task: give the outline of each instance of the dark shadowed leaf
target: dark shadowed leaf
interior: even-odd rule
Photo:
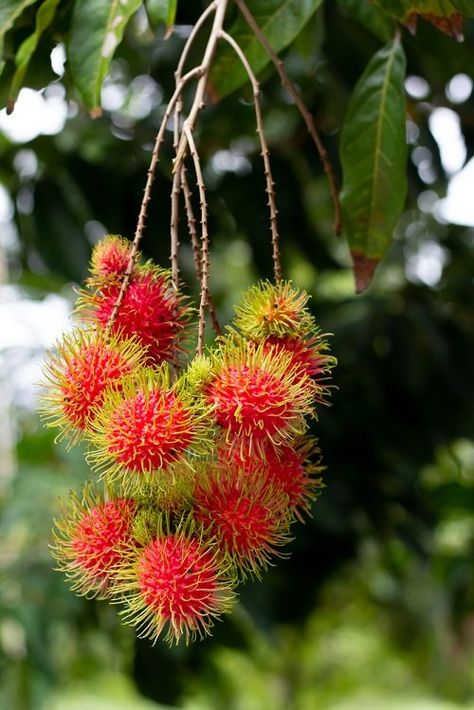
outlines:
[[[389,246],[393,231],[403,207],[406,191],[406,156],[404,83],[405,71],[405,56],[400,42],[398,37],[382,49],[372,58],[354,90],[343,126],[341,138],[341,159],[343,170],[343,186],[341,198],[345,231],[353,257],[357,292],[362,291],[369,285],[373,271]]]
[[[132,16],[141,4],[141,0],[77,0],[74,11],[72,21],[71,34],[67,50],[70,72],[75,85],[80,93],[84,104],[92,116],[97,116],[101,114],[100,101],[100,95],[102,83],[109,69],[112,58],[117,47],[121,42],[126,25]]]
[[[393,36],[394,30],[394,23],[393,19],[379,8],[375,6],[368,0],[339,0],[340,5],[355,19],[383,41],[387,41]]]
[[[255,0],[248,5],[257,22],[276,52],[281,51],[297,36],[302,28],[322,3],[322,0]],[[234,51],[229,47],[225,46],[220,48],[210,74],[210,86],[211,92],[217,99],[229,94],[244,84],[248,79],[237,58]],[[243,50],[253,69],[257,73],[265,67],[269,60],[267,54],[242,17],[239,17],[228,31],[235,38]]]
[[[463,34],[463,23],[462,10],[458,5],[471,5],[471,15],[473,2],[469,3],[464,0],[457,4],[454,0],[375,0],[376,4],[407,25],[410,29],[415,30],[418,15],[423,17],[444,32],[454,37],[455,39],[462,40]]]

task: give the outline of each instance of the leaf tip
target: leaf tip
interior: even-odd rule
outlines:
[[[360,253],[352,252],[353,267],[356,293],[359,294],[367,289],[371,282],[376,268],[380,260],[379,259],[369,258]]]
[[[102,116],[102,108],[98,106],[96,106],[91,109],[90,108],[89,114],[92,119],[94,119],[98,118]]]

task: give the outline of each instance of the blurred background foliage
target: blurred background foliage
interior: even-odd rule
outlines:
[[[465,22],[465,43],[458,44],[421,20],[416,39],[403,30],[408,66],[409,197],[390,252],[365,295],[355,297],[347,247],[332,233],[332,208],[323,171],[298,115],[269,68],[262,75],[266,132],[272,152],[280,217],[284,273],[312,294],[312,306],[339,361],[331,407],[324,410],[315,428],[324,454],[326,486],[307,524],[298,526],[290,557],[243,590],[242,605],[203,642],[171,649],[137,640],[105,604],[76,598],[53,568],[47,545],[58,496],[88,477],[79,451],[66,453],[37,422],[30,383],[50,334],[61,328],[73,299],[71,285],[84,279],[92,245],[106,232],[132,237],[154,136],[172,87],[174,70],[187,28],[197,19],[201,3],[179,3],[177,32],[165,42],[163,28],[151,29],[142,12],[134,16],[102,91],[103,116],[92,121],[73,99],[67,103],[59,75],[42,94],[42,103],[65,115],[63,125],[25,139],[11,137],[16,113],[0,123],[0,237],[3,281],[0,314],[4,335],[1,347],[0,706],[14,710],[45,708],[53,710],[176,707],[192,710],[427,709],[474,708],[474,289],[474,227],[448,223],[440,206],[453,175],[433,126],[435,111],[444,107],[457,125],[464,150],[458,171],[474,154],[474,94],[454,92],[453,77],[474,75],[474,21]],[[259,277],[270,277],[272,268],[263,178],[248,87],[203,111],[197,132],[209,191],[212,245],[211,284],[223,321],[228,320],[242,289]],[[351,90],[381,39],[347,12],[353,2],[326,2],[283,56],[289,72],[313,111],[336,169],[338,134]],[[167,264],[171,149],[164,150],[143,247],[147,256]],[[189,293],[197,294],[190,248],[183,237],[181,265]],[[34,63],[38,78],[50,71],[49,45]]]

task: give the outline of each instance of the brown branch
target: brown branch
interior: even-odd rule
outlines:
[[[201,287],[198,324],[198,338],[196,351],[198,355],[202,355],[204,350],[204,343],[206,312],[209,300],[209,289],[208,285],[209,275],[209,249],[208,226],[207,216],[208,214],[204,180],[199,157],[191,130],[185,123],[183,129],[194,165],[200,201],[201,215]]]
[[[188,228],[192,245],[193,259],[196,274],[200,283],[202,279],[201,256],[201,250],[196,225],[196,220],[192,200],[191,192],[187,178],[185,166],[183,165],[181,172],[181,186],[183,191],[187,220]],[[212,295],[208,288],[208,305],[213,328],[217,335],[222,335],[222,330],[218,318]]]
[[[282,84],[294,102],[305,122],[308,131],[316,147],[328,180],[330,190],[334,206],[335,218],[334,229],[336,234],[340,234],[342,227],[341,209],[338,189],[333,167],[326,150],[317,130],[314,119],[301,98],[296,88],[288,76],[283,62],[278,57],[264,33],[253,16],[244,0],[234,0],[245,20],[269,56],[279,75]]]
[[[173,181],[171,193],[170,241],[170,256],[172,280],[173,289],[177,292],[179,288],[179,264],[178,260],[179,240],[179,206],[180,184],[180,176],[176,172],[173,177]],[[179,127],[182,108],[182,97],[180,96],[176,103],[174,112],[173,145],[176,151],[179,141]]]
[[[276,282],[281,281],[282,277],[281,265],[279,247],[279,237],[277,219],[278,211],[276,207],[274,184],[269,157],[269,151],[263,129],[263,124],[260,94],[260,85],[243,51],[234,38],[221,29],[220,35],[234,50],[238,56],[245,70],[252,85],[257,128],[256,129],[259,139],[261,147],[261,155],[263,159],[269,210],[270,210],[270,224],[272,239],[274,277]]]

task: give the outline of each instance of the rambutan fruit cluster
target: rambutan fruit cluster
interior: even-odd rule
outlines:
[[[78,323],[47,356],[40,410],[48,426],[59,429],[58,438],[72,445],[83,439],[86,444],[86,459],[96,479],[86,484],[80,494],[72,493],[55,524],[52,554],[78,594],[94,595],[120,605],[123,620],[154,641],[161,635],[171,643],[209,633],[214,621],[233,609],[238,587],[248,577],[258,577],[277,558],[285,555],[282,549],[292,538],[292,525],[307,516],[322,484],[317,441],[308,434],[309,424],[328,395],[330,374],[335,361],[307,306],[308,296],[288,282],[256,284],[244,294],[226,335],[218,337],[205,354],[187,358],[184,343],[191,312],[186,300],[173,288],[170,272],[132,257],[131,245],[119,236],[108,236],[93,249],[89,277],[80,294],[75,313]]]

